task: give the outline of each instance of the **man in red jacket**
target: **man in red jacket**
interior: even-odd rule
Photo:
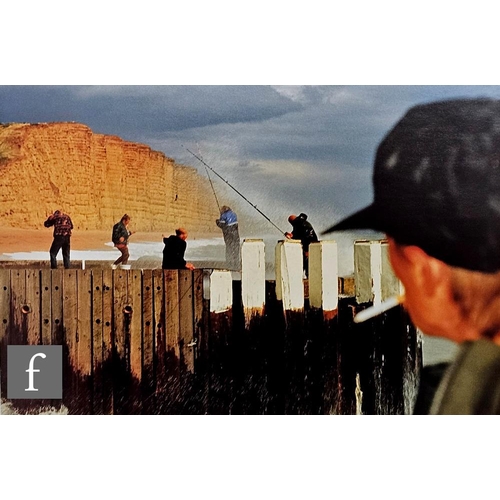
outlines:
[[[44,223],[44,227],[54,227],[53,236],[53,241],[49,251],[51,267],[53,269],[57,269],[57,254],[62,248],[63,264],[65,269],[70,269],[70,242],[73,226],[71,219],[68,215],[57,209],[53,214],[50,215]]]

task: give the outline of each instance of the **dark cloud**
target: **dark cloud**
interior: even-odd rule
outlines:
[[[0,122],[28,122],[75,121],[87,124],[96,132],[119,135],[125,139],[136,140],[140,137],[158,137],[168,132],[203,127],[244,122],[259,122],[302,109],[302,104],[294,102],[266,86],[126,86],[122,87],[42,86],[0,86]]]

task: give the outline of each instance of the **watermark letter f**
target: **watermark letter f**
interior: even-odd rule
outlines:
[[[29,367],[26,371],[29,375],[29,387],[24,391],[38,391],[38,389],[34,388],[34,373],[36,372],[40,372],[40,370],[34,368],[34,361],[37,357],[46,358],[46,354],[42,353],[35,353],[31,358],[29,363]]]

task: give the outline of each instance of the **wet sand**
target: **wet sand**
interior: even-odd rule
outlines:
[[[48,251],[52,242],[53,237],[52,228],[48,229],[22,229],[10,228],[0,228],[0,254],[9,253],[39,251]],[[111,241],[111,230],[102,231],[94,230],[86,231],[74,231],[71,240],[71,250],[93,250],[117,252],[112,246],[108,245]],[[130,242],[145,242],[162,241],[162,233],[158,232],[137,232],[130,237]],[[211,233],[190,233],[189,240],[212,238],[220,236],[220,231]]]

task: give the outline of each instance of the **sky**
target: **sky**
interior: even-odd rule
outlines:
[[[318,233],[346,215],[370,203],[373,195],[371,180],[373,159],[377,146],[384,136],[412,105],[442,99],[478,96],[500,97],[500,86],[332,85],[102,85],[79,86],[0,85],[0,122],[51,122],[72,121],[86,124],[96,133],[116,135],[127,141],[144,143],[183,164],[197,168],[208,184],[207,168],[187,150],[194,153],[249,201],[242,198],[212,171],[208,171],[221,205],[233,203],[265,232],[272,232],[276,229],[250,205],[256,205],[279,229],[288,230],[287,215],[305,212]]]

